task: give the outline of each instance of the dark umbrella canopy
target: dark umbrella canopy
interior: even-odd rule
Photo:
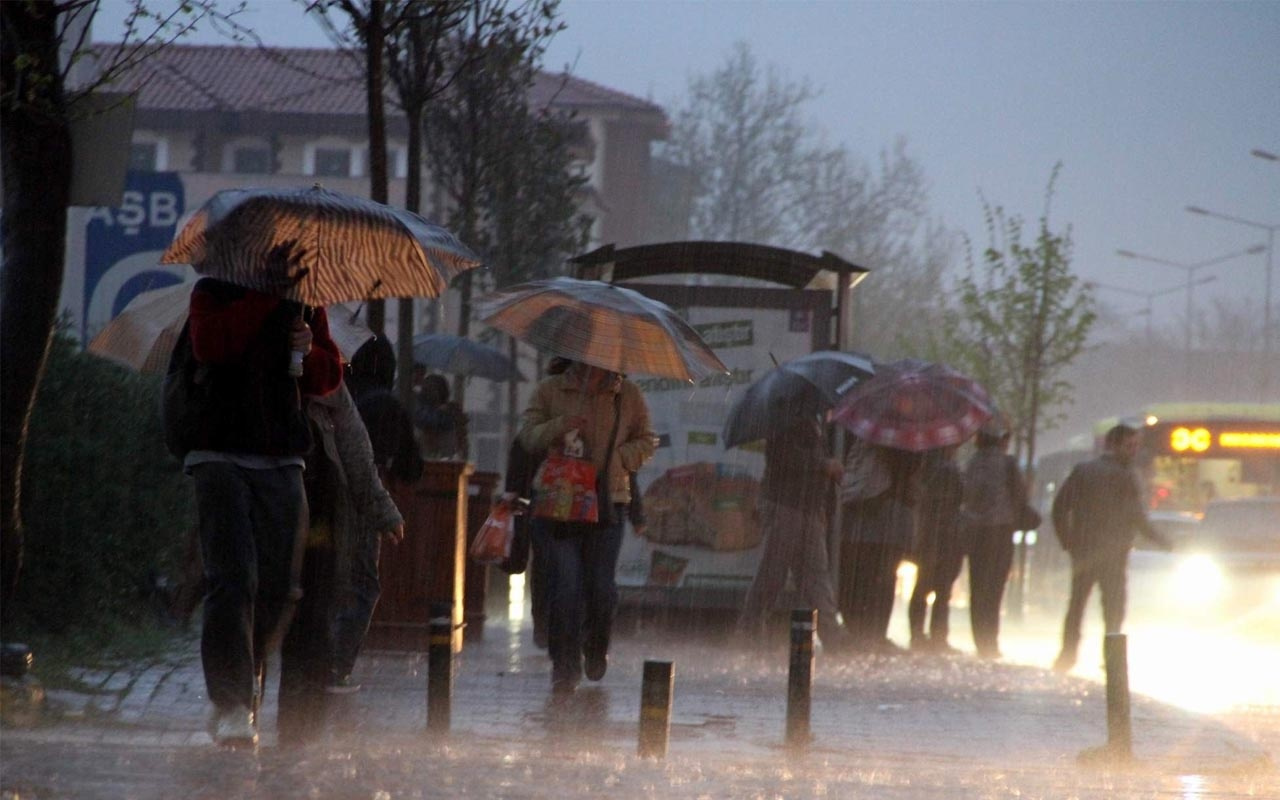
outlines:
[[[961,443],[975,432],[993,413],[993,406],[985,390],[980,384],[945,365],[914,359],[906,359],[877,367],[875,376],[851,388],[831,415],[858,437],[871,443],[892,448],[917,452]]]
[[[769,371],[750,387],[730,412],[723,433],[726,448],[768,437],[777,431],[790,425],[799,417],[816,414],[831,408],[838,401],[841,391],[872,375],[874,367],[870,358],[859,354],[833,351],[819,351],[780,365]]]
[[[415,363],[433,371],[485,378],[496,381],[523,380],[523,376],[507,356],[491,347],[466,338],[448,334],[419,334],[413,338],[413,355]]]

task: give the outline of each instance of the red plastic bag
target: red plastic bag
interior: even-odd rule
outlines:
[[[514,522],[511,509],[505,505],[496,505],[478,531],[469,549],[469,555],[473,561],[483,564],[499,564],[506,560],[510,553],[514,532]]]
[[[534,499],[533,516],[563,522],[597,523],[599,514],[596,484],[596,469],[590,461],[557,453],[547,455],[534,477],[533,484]]]

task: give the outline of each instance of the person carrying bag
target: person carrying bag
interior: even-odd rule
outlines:
[[[624,508],[631,500],[629,473],[637,470],[652,456],[655,447],[646,404],[639,388],[616,373],[583,364],[575,364],[562,374],[545,379],[538,387],[523,420],[519,441],[527,451],[548,453],[534,478],[531,528],[534,552],[546,552],[548,650],[553,660],[552,687],[556,694],[572,693],[584,674],[591,680],[601,680],[607,668],[607,653],[617,598],[614,574],[622,539]]]

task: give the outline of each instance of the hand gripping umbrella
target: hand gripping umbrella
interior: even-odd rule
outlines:
[[[311,306],[390,297],[439,297],[454,277],[481,264],[480,259],[448,231],[415,214],[363,198],[330,191],[318,186],[307,189],[234,189],[218,192],[196,213],[163,254],[162,263],[190,263],[200,274]]]
[[[518,285],[493,293],[479,301],[481,321],[547,352],[623,374],[644,374],[690,380],[728,371],[701,336],[668,306],[629,288],[602,282],[561,277]]]

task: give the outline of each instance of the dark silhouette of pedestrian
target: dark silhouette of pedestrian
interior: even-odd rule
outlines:
[[[920,476],[921,489],[917,512],[916,539],[912,549],[917,563],[916,583],[908,604],[908,615],[911,634],[911,649],[935,652],[947,652],[955,650],[949,644],[949,606],[953,584],[959,575],[968,546],[961,523],[961,508],[963,488],[960,470],[955,462],[955,446],[929,452],[925,457]],[[928,598],[933,594],[931,610]]]

